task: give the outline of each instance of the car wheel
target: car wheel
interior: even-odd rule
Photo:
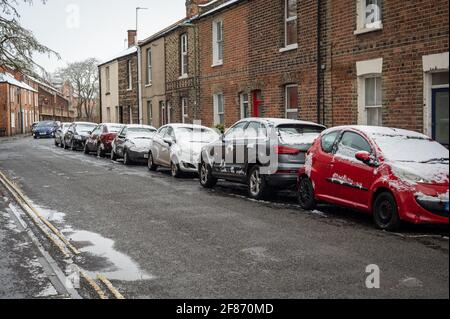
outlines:
[[[71,144],[70,150],[72,151],[76,151],[76,148],[74,144],[74,142],[72,139]]]
[[[111,160],[113,161],[117,161],[117,156],[115,152],[114,153],[114,149],[112,149],[111,152]]]
[[[57,148],[59,145],[56,139],[55,139],[54,143]]]
[[[299,203],[301,207],[302,208],[306,210],[314,210],[316,207],[316,203],[314,189],[313,185],[310,179],[306,177],[302,177],[299,184],[298,199]]]
[[[263,176],[261,176],[260,171],[260,167],[258,166],[254,166],[250,171],[248,178],[248,191],[251,198],[258,200],[265,198],[267,194],[267,190],[268,188],[265,180]]]
[[[181,177],[181,173],[179,165],[174,163],[175,162],[171,162],[171,173],[172,177],[177,178]]]
[[[156,171],[158,167],[154,162],[153,156],[152,153],[149,153],[148,160],[148,167],[149,171]]]
[[[97,149],[97,157],[105,157],[105,154],[101,146],[101,144]]]
[[[87,143],[85,143],[84,150],[84,154],[88,155],[90,153],[88,148]]]
[[[398,210],[396,201],[393,195],[387,192],[379,194],[374,203],[373,210],[374,221],[377,227],[383,230],[389,231],[393,231],[399,228],[400,224],[400,219],[398,214]]]
[[[124,150],[124,157],[123,159],[124,165],[130,165],[132,162],[129,157],[128,152],[129,151]]]
[[[63,147],[66,151],[68,148],[68,147],[66,143],[65,144],[65,140],[64,143]]]
[[[202,161],[200,167],[199,171],[200,179],[200,184],[205,188],[212,188],[216,185],[218,180],[212,176],[212,172],[210,167],[206,162]]]

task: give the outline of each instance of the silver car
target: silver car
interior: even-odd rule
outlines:
[[[198,125],[182,124],[170,124],[160,128],[153,138],[150,145],[150,150],[148,156],[148,167],[150,171],[156,171],[159,166],[163,167],[170,168],[173,177],[179,177],[184,173],[198,173],[198,165],[202,148],[206,145],[217,140],[220,136],[217,132],[210,128]]]
[[[69,123],[65,122],[67,123],[61,123],[58,127],[55,133],[55,146],[58,146],[62,148],[64,147],[64,136],[71,125],[73,123]]]
[[[118,134],[112,143],[111,158],[114,161],[123,158],[124,164],[129,165],[135,162],[146,162],[151,140],[156,131],[155,127],[144,125],[126,125]]]

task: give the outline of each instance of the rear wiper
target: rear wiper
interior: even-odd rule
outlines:
[[[435,158],[433,159],[432,159],[425,161],[419,163],[425,164],[433,162],[448,162],[450,159],[448,158]]]

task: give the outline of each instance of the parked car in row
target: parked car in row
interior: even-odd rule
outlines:
[[[84,147],[84,153],[87,154],[94,152],[96,153],[98,157],[103,157],[111,153],[112,147],[112,143],[117,136],[118,133],[123,129],[124,125],[120,124],[107,123],[103,123],[98,125],[90,134],[89,138],[87,140]]]
[[[373,215],[375,223],[379,228],[391,231],[397,229],[401,221],[416,223],[449,223],[449,151],[445,147],[426,136],[415,132],[390,128],[355,126],[343,126],[324,131],[308,152],[306,165],[299,172],[299,203],[305,209],[313,210],[318,202],[325,202],[351,208]]]
[[[55,134],[55,146],[65,147],[64,146],[64,136],[71,125],[73,123],[63,123],[57,127]]]
[[[201,185],[206,188],[213,188],[219,179],[240,183],[247,184],[249,196],[255,199],[263,199],[271,189],[285,189],[296,185],[297,177],[297,172],[305,163],[306,153],[314,141],[325,128],[321,125],[309,122],[284,119],[258,118],[250,118],[238,122],[216,141],[204,147],[201,153],[199,173]]]
[[[55,132],[57,127],[57,125],[55,121],[42,121],[36,124],[33,135],[35,139],[44,138],[51,138],[55,136]]]
[[[64,136],[64,147],[65,149],[69,148],[74,151],[75,150],[84,149],[84,145],[88,138],[91,132],[96,128],[98,124],[86,122],[73,122],[70,126]]]
[[[125,165],[129,165],[135,162],[145,162],[147,159],[147,155],[149,151],[150,141],[157,130],[154,127],[146,125],[125,125],[122,129],[112,143],[111,158],[114,162],[119,159],[123,159]]]
[[[150,171],[156,171],[159,166],[170,168],[173,177],[179,177],[183,173],[198,173],[198,165],[202,148],[206,145],[217,140],[220,136],[214,130],[204,126],[185,124],[170,124],[160,128],[151,140],[150,147],[148,154],[148,167]]]

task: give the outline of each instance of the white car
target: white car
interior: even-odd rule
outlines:
[[[198,167],[201,151],[204,146],[217,140],[221,136],[214,130],[205,126],[185,124],[170,124],[164,126],[159,129],[152,139],[148,156],[148,167],[150,171],[156,171],[159,166],[163,167],[170,168],[173,177],[180,177],[182,173],[198,173]]]

